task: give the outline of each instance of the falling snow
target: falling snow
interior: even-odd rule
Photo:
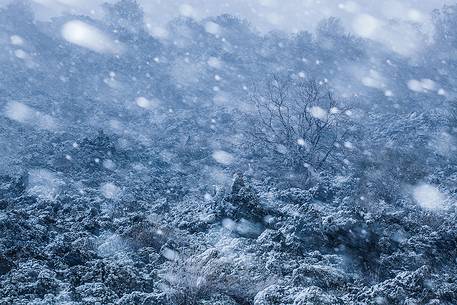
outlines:
[[[118,304],[196,305],[409,304],[457,304],[456,200],[457,162],[456,45],[457,5],[447,0],[400,1],[266,0],[165,0],[38,0],[24,1],[0,0],[0,304]]]

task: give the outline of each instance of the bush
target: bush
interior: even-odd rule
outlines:
[[[334,98],[331,92],[326,85],[313,80],[309,81],[284,78],[275,75],[254,89],[250,97],[251,102],[255,105],[256,112],[249,118],[250,129],[247,133],[253,144],[252,146],[256,152],[273,159],[287,168],[299,172],[311,172],[323,168],[329,159],[334,159],[338,157],[340,144],[346,137],[347,131],[345,124],[347,109],[342,108]]]

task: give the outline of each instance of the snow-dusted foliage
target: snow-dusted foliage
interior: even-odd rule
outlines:
[[[442,7],[422,0],[420,6],[437,9],[429,14],[406,1],[343,1],[334,5],[333,1],[145,1],[141,0],[65,1],[0,1],[0,304],[228,305],[409,304],[457,304],[457,138],[457,58],[457,4]],[[291,22],[312,22],[312,30],[283,31]],[[232,10],[238,5],[249,7],[246,21]],[[150,11],[161,10],[174,18],[160,21]],[[340,16],[315,21],[313,15],[336,15]]]

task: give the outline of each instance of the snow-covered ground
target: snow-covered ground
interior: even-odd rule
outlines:
[[[0,0],[0,304],[161,304],[165,305],[390,304],[457,304],[456,154],[457,118],[456,92],[457,6],[450,1],[356,1],[208,1],[96,1],[44,0],[22,1]]]

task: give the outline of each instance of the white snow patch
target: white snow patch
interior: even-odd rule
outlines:
[[[344,147],[351,150],[355,147],[354,146],[350,141],[345,141],[344,143]]]
[[[339,185],[341,185],[349,181],[350,179],[349,177],[340,175],[336,175],[338,176],[335,176],[335,182]]]
[[[64,185],[64,182],[56,176],[56,174],[46,169],[34,169],[29,171],[28,176],[27,192],[31,195],[36,196],[40,199],[50,201],[54,201],[59,193],[59,190],[62,185]]]
[[[415,92],[420,92],[424,93],[430,91],[436,90],[437,85],[436,84],[433,80],[429,79],[423,79],[419,80],[413,79],[408,81],[407,85],[409,89]]]
[[[407,15],[408,19],[414,22],[422,23],[426,19],[423,13],[415,9],[410,9],[407,13]]]
[[[10,43],[13,45],[17,45],[17,46],[25,44],[24,43],[24,39],[18,35],[14,35],[10,36]]]
[[[266,215],[263,220],[265,220],[263,221],[267,224],[273,224],[275,220],[275,217],[274,217],[270,215]]]
[[[122,52],[123,46],[118,42],[114,40],[106,34],[97,28],[79,20],[73,20],[64,24],[61,30],[62,37],[69,42],[96,52],[103,53],[107,53],[118,54]]]
[[[144,97],[141,96],[141,97],[136,98],[136,102],[137,106],[142,107],[140,108],[150,109],[158,107],[159,103],[156,99],[148,99]]]
[[[385,96],[388,97],[392,97],[394,95],[392,91],[390,90],[386,90],[384,93]]]
[[[177,261],[179,258],[179,254],[175,251],[171,249],[166,247],[167,248],[164,248],[162,252],[162,256],[166,258],[168,260],[173,261]]]
[[[428,184],[421,184],[414,187],[413,192],[413,196],[415,200],[422,208],[432,210],[442,210],[447,208],[447,199],[445,195],[436,187],[432,185]]]
[[[216,23],[210,21],[205,24],[205,30],[206,32],[211,34],[216,35],[220,34],[220,26]]]
[[[347,2],[338,4],[338,7],[343,10],[350,13],[355,13],[359,11],[360,9],[359,5],[356,3],[352,1],[347,1]]]
[[[221,150],[217,150],[213,152],[212,156],[214,160],[219,163],[225,165],[229,165],[233,163],[235,159],[233,155],[225,151]]]
[[[207,62],[207,64],[211,67],[216,69],[220,69],[222,67],[222,63],[221,60],[215,57],[210,57]]]
[[[392,22],[389,20],[398,20],[398,16],[390,16],[394,18],[385,18],[376,14],[376,16],[365,13],[356,13],[351,24],[354,33],[364,38],[370,39],[381,43],[395,52],[407,56],[413,55],[423,47],[424,43],[424,37],[423,32],[419,31],[413,22]],[[401,11],[406,9],[402,4],[400,7],[394,8],[386,6],[386,10],[393,11]],[[413,11],[409,18],[410,19],[414,19],[419,17]],[[409,19],[406,13],[401,16],[404,19]],[[391,6],[393,2],[391,0],[388,5]],[[400,1],[395,2],[399,3]]]
[[[112,160],[108,159],[107,159],[103,161],[103,167],[110,170],[114,170],[116,166],[114,162]]]
[[[376,18],[368,14],[361,14],[357,16],[356,17],[352,23],[352,27],[355,33],[365,38],[373,38],[373,37],[380,26],[381,25],[380,21]]]
[[[313,106],[309,109],[309,114],[310,112],[311,116],[320,120],[324,121],[327,119],[328,115],[327,111],[322,108],[318,106]]]
[[[226,218],[222,220],[222,226],[226,229],[230,231],[235,231],[242,235],[253,234],[260,234],[261,230],[260,228],[261,226],[257,223],[252,222],[247,220],[243,218],[236,222],[230,218]]]
[[[4,113],[6,117],[17,122],[34,126],[40,128],[48,130],[56,130],[58,127],[58,125],[54,118],[50,116],[37,111],[23,103],[19,102],[8,102],[4,109]]]
[[[237,225],[236,226],[236,222],[229,218],[226,218],[222,220],[222,226],[227,229],[231,231],[233,231],[235,230]]]
[[[190,17],[194,17],[196,16],[196,12],[195,10],[191,5],[187,4],[184,4],[179,7],[179,13],[183,16]]]
[[[24,50],[20,49],[18,49],[14,51],[15,56],[20,59],[28,59],[29,57],[28,52],[27,54]]]
[[[332,107],[330,110],[330,114],[336,114],[340,113],[340,109],[339,109],[336,107]]]
[[[280,144],[276,145],[276,147],[277,152],[278,152],[282,154],[287,154],[288,152],[288,151],[287,147],[281,144]]]
[[[368,86],[366,87],[376,88],[380,89],[385,87],[385,79],[379,72],[372,69],[370,69],[369,74],[363,77],[362,80],[363,85]]]
[[[150,31],[151,35],[156,38],[160,39],[164,39],[168,37],[169,33],[168,32],[165,28],[158,26],[154,26]]]
[[[422,92],[423,90],[422,86],[420,81],[416,80],[409,80],[407,84],[408,88],[413,91],[418,92]]]
[[[110,199],[114,199],[118,198],[121,192],[121,189],[113,183],[109,182],[107,183],[102,184],[100,188],[102,193],[105,198]]]
[[[5,110],[5,114],[8,118],[19,122],[24,123],[28,120],[31,119],[34,114],[35,111],[31,108],[24,104],[19,102],[11,102],[6,105]]]
[[[435,90],[436,86],[436,84],[433,80],[429,79],[422,79],[421,82],[422,88],[429,91]]]

